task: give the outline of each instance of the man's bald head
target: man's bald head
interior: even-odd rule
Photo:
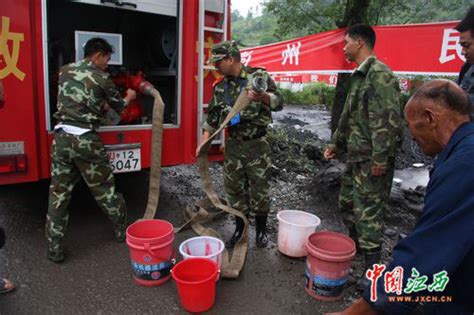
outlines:
[[[440,152],[448,142],[454,132],[464,123],[470,121],[470,101],[468,95],[459,87],[454,82],[446,80],[434,80],[425,84],[417,90],[408,102],[405,108],[405,116],[408,126],[413,137],[420,146],[424,153],[430,156],[434,156]]]
[[[407,106],[419,105],[420,107],[426,106],[431,102],[443,108],[448,109],[460,115],[470,115],[471,107],[469,96],[456,84],[452,81],[443,79],[437,79],[426,83],[417,90],[408,102]]]

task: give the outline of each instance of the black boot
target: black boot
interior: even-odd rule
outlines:
[[[49,249],[48,247],[46,255],[48,259],[56,263],[60,263],[64,261],[65,257],[64,251],[61,246],[60,248],[54,249]]]
[[[225,246],[228,248],[234,248],[235,244],[238,242],[242,235],[243,231],[245,225],[243,219],[240,219],[242,218],[236,216],[235,219],[236,227],[233,235],[230,240],[226,242]]]
[[[4,229],[0,227],[0,249],[3,248],[3,247],[5,243],[6,236],[5,235]]]
[[[255,216],[256,230],[256,246],[260,248],[263,248],[267,246],[268,242],[267,231],[266,232],[267,215],[257,215]]]
[[[366,273],[368,269],[372,269],[374,264],[379,264],[381,260],[381,251],[379,250],[375,250],[377,251],[364,252],[364,258],[365,262],[364,269],[362,277],[358,280],[357,285],[357,290],[360,291],[364,291],[366,287],[370,287],[370,282],[368,278],[366,277]]]
[[[127,219],[127,208],[125,203],[122,198],[122,202],[120,207],[120,211],[121,215],[117,218],[114,218],[113,221],[114,233],[115,237],[118,242],[124,242],[126,239],[126,230],[128,226]]]
[[[356,249],[359,251],[360,249],[358,239],[358,235],[355,228],[350,228],[348,229],[349,231],[349,237],[354,241],[356,245]]]
[[[114,234],[117,241],[117,242],[121,243],[125,242],[126,236],[126,230],[128,226],[126,222],[122,222],[114,224]]]

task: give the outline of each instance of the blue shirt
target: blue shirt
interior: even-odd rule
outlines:
[[[436,303],[424,303],[424,314],[473,314],[474,310],[474,123],[465,123],[457,129],[439,155],[431,172],[425,198],[424,210],[413,231],[396,245],[393,251],[393,260],[385,271],[392,271],[396,266],[404,267],[403,288],[407,288],[407,280],[411,277],[412,267],[416,268],[421,276],[428,275],[427,286],[433,282],[433,275],[444,270],[448,272],[449,282],[444,292],[430,292],[426,290],[409,295],[413,298],[424,296],[452,296],[452,302]],[[390,302],[389,297],[396,297],[394,293],[386,294],[381,276],[377,283],[377,302],[370,302],[370,288],[367,288],[362,297],[376,309],[386,314],[408,314],[418,303],[396,302]]]

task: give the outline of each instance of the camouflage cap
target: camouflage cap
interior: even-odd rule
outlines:
[[[235,41],[224,41],[222,42],[214,45],[211,50],[211,55],[208,62],[211,63],[215,63],[220,61],[227,57],[233,57],[240,56],[240,52]]]

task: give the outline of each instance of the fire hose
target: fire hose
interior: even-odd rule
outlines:
[[[160,94],[153,86],[152,84],[140,77],[142,79],[137,82],[138,87],[137,90],[146,95],[152,96],[154,98],[152,120],[152,131],[151,154],[149,187],[147,204],[143,219],[153,219],[155,216],[159,200],[160,188],[161,166],[162,144],[163,121],[164,111],[164,104]]]
[[[175,229],[175,234],[190,226],[197,234],[216,237],[221,239],[219,233],[210,228],[205,228],[202,224],[210,221],[222,214],[227,213],[241,218],[244,222],[244,229],[241,237],[235,246],[231,258],[228,251],[224,250],[222,259],[221,270],[221,277],[237,279],[245,263],[248,246],[248,220],[241,212],[229,206],[219,198],[213,187],[209,172],[208,150],[213,140],[227,125],[234,116],[250,104],[250,100],[247,96],[247,92],[250,88],[258,92],[265,92],[267,88],[266,80],[261,76],[257,75],[251,81],[250,85],[243,90],[237,99],[233,107],[217,130],[199,147],[198,162],[199,171],[202,183],[202,187],[208,198],[196,201],[195,206],[198,210],[197,212],[193,211],[191,207],[187,207],[184,212],[186,223],[180,227]],[[152,126],[152,136],[151,159],[149,189],[147,205],[143,219],[154,219],[159,202],[161,167],[162,137],[164,106],[160,93],[154,88],[152,84],[146,81],[140,76],[140,80],[137,80],[136,89],[146,95],[151,95],[154,99]],[[212,205],[222,211],[210,214],[206,209]]]
[[[265,92],[267,88],[267,82],[262,76],[257,75],[250,81],[250,85],[245,88],[238,97],[234,105],[218,129],[202,144],[198,147],[198,166],[203,188],[208,198],[200,200],[194,205],[198,209],[197,213],[190,207],[186,208],[184,214],[187,222],[174,232],[179,232],[184,228],[190,226],[199,235],[221,238],[218,232],[210,228],[205,228],[202,223],[210,221],[221,214],[226,213],[233,215],[242,219],[244,223],[244,228],[241,237],[234,247],[231,258],[228,251],[224,249],[221,266],[221,277],[234,279],[238,277],[244,265],[248,247],[248,221],[245,215],[241,212],[229,206],[219,198],[213,187],[209,172],[208,150],[211,145],[213,139],[220,134],[234,116],[249,105],[251,101],[247,96],[248,89],[252,89],[257,92]],[[206,209],[209,205],[209,201],[215,207],[222,211],[210,214]]]

